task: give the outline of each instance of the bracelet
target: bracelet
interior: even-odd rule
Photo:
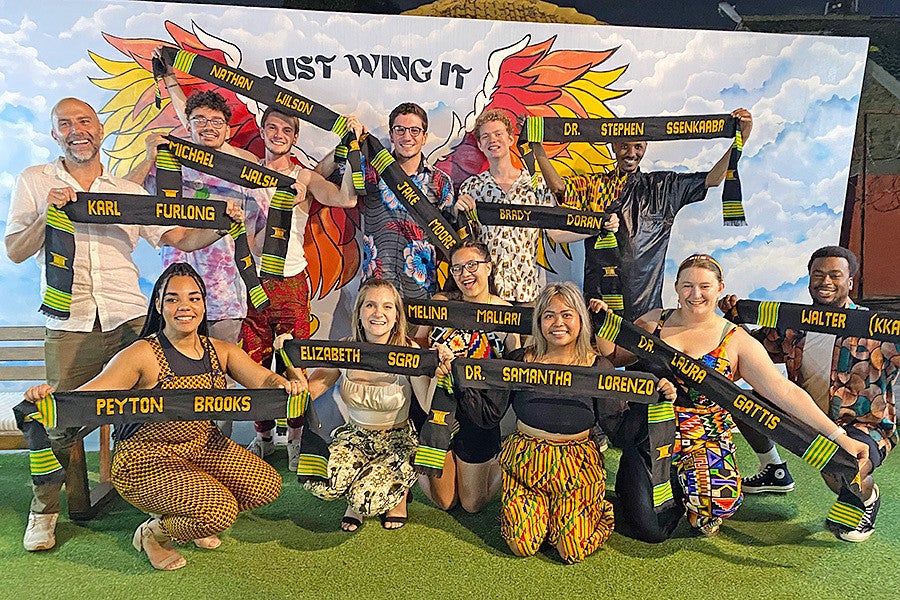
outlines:
[[[846,430],[842,427],[838,426],[828,437],[828,441],[834,441],[842,435],[847,435]]]

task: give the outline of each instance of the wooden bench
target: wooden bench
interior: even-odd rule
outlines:
[[[67,470],[66,491],[69,517],[73,520],[88,520],[94,517],[105,503],[114,497],[115,492],[110,482],[110,427],[104,424],[100,428],[99,483],[92,491],[89,484],[83,440],[95,428],[85,427],[79,432],[71,451],[69,468]],[[44,361],[44,328],[39,326],[2,326],[0,330],[0,381],[29,382],[46,382],[46,371]],[[17,436],[18,447],[24,447],[21,432],[2,435],[3,438]],[[14,405],[22,399],[19,393]]]

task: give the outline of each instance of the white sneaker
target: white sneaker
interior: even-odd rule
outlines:
[[[267,441],[262,439],[257,435],[246,448],[251,453],[261,458],[265,458],[274,453],[275,447],[272,440]]]
[[[300,450],[300,440],[291,440],[287,442],[288,464],[290,472],[297,472],[299,461],[301,453]]]
[[[48,550],[55,546],[55,528],[59,514],[57,513],[41,514],[30,512],[28,523],[23,540],[23,546],[28,551]]]

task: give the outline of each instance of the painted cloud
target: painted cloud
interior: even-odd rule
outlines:
[[[0,217],[5,216],[15,176],[28,165],[50,160],[59,152],[49,135],[49,107],[62,96],[78,95],[99,108],[112,96],[87,79],[104,75],[88,58],[88,50],[111,60],[125,60],[99,35],[169,39],[163,24],[167,19],[190,31],[193,25],[240,48],[242,69],[265,75],[267,59],[322,55],[335,57],[327,80],[320,67],[313,79],[282,84],[343,112],[354,112],[378,137],[386,138],[386,115],[399,101],[416,100],[430,111],[429,151],[452,137],[453,125],[475,111],[474,99],[483,84],[491,52],[531,36],[531,44],[555,37],[553,48],[603,50],[619,47],[604,68],[628,66],[615,88],[632,91],[608,104],[619,117],[724,112],[743,106],[753,111],[755,126],[740,166],[749,228],[722,227],[719,190],[711,190],[706,201],[686,208],[677,218],[670,247],[667,274],[688,253],[700,250],[715,253],[725,268],[729,292],[761,298],[805,301],[804,264],[811,249],[837,241],[866,50],[866,40],[743,33],[463,21],[431,18],[348,15],[262,9],[131,3],[114,4],[79,0],[59,4],[55,11],[38,10],[28,0],[7,0],[0,26],[0,157]],[[652,143],[644,161],[643,169],[707,170],[728,147],[725,140]],[[22,290],[3,305],[0,323],[41,323],[37,308],[38,271],[33,261],[16,266],[0,258],[0,286]],[[430,63],[430,81],[419,83],[354,73],[345,55],[406,55]],[[336,141],[309,126],[302,127],[302,148],[313,157],[323,156]],[[467,70],[461,88],[438,83],[440,65],[445,62]],[[149,248],[140,249],[138,263],[148,281],[159,272],[158,260]],[[568,261],[558,253],[553,258],[563,277],[570,272]],[[580,278],[580,265],[575,264],[570,276]]]

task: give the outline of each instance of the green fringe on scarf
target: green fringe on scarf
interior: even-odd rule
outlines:
[[[153,390],[132,390],[59,392],[49,395],[34,403],[24,400],[13,408],[17,426],[23,433],[29,448],[31,474],[35,484],[59,483],[65,481],[65,473],[52,451],[46,427],[93,427],[105,424],[123,425],[133,423],[160,422],[184,420],[233,420],[237,418],[256,420],[286,416],[290,418],[302,416],[309,403],[309,392],[287,398],[283,389],[201,390]],[[222,410],[211,410],[209,402],[222,404]],[[225,399],[230,402],[227,410]]]
[[[162,60],[178,70],[255,100],[267,106],[275,106],[280,111],[343,137],[348,132],[347,119],[332,110],[308,98],[279,86],[271,79],[257,76],[239,69],[218,63],[210,59],[187,51],[165,46],[162,50]],[[447,256],[462,240],[461,235],[427,199],[425,195],[396,163],[375,137],[367,134],[358,143],[361,152],[376,169],[384,182],[414,219],[428,235],[431,242]],[[358,193],[365,187],[361,175],[357,175],[354,154],[354,145],[348,141],[348,159],[354,171],[354,185]]]
[[[743,389],[710,367],[676,350],[655,336],[611,313],[606,313],[597,330],[597,335],[622,347],[638,356],[644,365],[659,376],[675,376],[684,381],[684,385],[710,398],[715,398],[718,405],[732,413],[744,416],[744,423],[769,437],[819,470],[836,476],[855,492],[859,494],[859,477],[857,461],[834,443],[824,438],[810,426],[794,418],[768,400],[749,390]]]
[[[728,316],[736,323],[749,323],[784,331],[788,329],[837,335],[841,337],[856,337],[900,344],[900,313],[894,312],[862,310],[858,308],[842,308],[819,305],[811,305],[766,301],[739,300],[735,308]]]
[[[45,234],[45,266],[46,290],[39,310],[43,314],[60,319],[69,319],[72,297],[73,274],[75,251],[74,226],[68,216],[61,210],[52,205],[48,206]]]
[[[728,164],[723,192],[723,217],[725,226],[739,226],[746,225],[738,167],[743,145],[738,119],[726,114],[661,117],[607,118],[574,118],[527,116],[517,142],[521,148],[533,143],[550,143],[579,142],[591,143],[621,141],[656,141],[698,139],[733,138],[732,148]],[[533,154],[523,152],[523,161],[530,173],[534,174],[536,168]]]

